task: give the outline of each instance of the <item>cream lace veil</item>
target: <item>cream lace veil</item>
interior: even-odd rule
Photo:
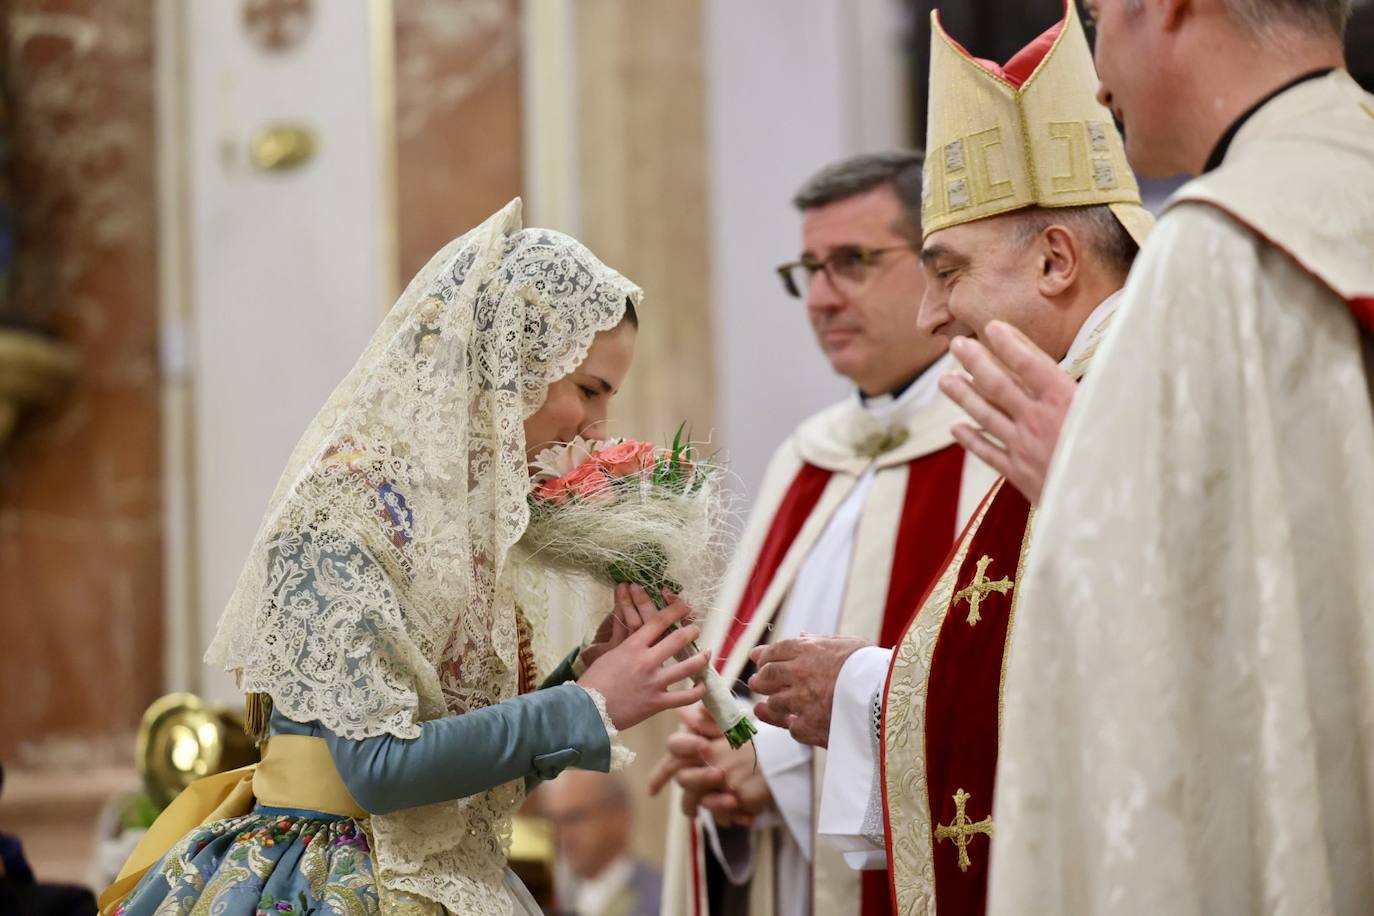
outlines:
[[[643,293],[572,238],[551,230],[521,228],[518,198],[435,255],[410,283],[357,362],[307,429],[287,464],[205,661],[238,674],[242,690],[269,694],[277,710],[299,722],[319,721],[339,735],[354,739],[386,734],[415,738],[421,721],[501,702],[517,693],[519,654],[510,553],[528,521],[524,420],[543,403],[549,385],[582,362],[597,332],[614,327]],[[474,797],[371,818],[379,875],[386,888],[420,895],[461,913],[507,913],[511,906],[502,882],[510,815],[524,793],[514,782]]]

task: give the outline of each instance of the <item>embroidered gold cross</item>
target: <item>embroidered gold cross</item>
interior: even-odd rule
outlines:
[[[969,585],[955,594],[954,599],[955,606],[962,600],[967,600],[969,604],[968,625],[975,625],[981,620],[980,607],[981,600],[989,591],[1004,594],[1013,588],[1014,583],[1008,578],[992,581],[985,578],[986,569],[992,561],[991,557],[985,555],[978,559],[975,576]]]
[[[967,871],[971,864],[967,849],[970,840],[979,833],[991,837],[993,830],[993,823],[991,815],[976,823],[968,818],[965,808],[967,801],[972,797],[961,788],[955,792],[956,815],[951,825],[937,825],[936,834],[937,843],[948,838],[958,849],[958,863],[961,871]]]

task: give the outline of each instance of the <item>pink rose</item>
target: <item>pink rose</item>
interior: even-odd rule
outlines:
[[[612,482],[597,464],[589,461],[563,476],[538,488],[535,495],[539,498],[560,505],[573,497],[585,502],[596,502],[610,498]]]
[[[594,463],[612,477],[626,477],[639,474],[655,464],[655,447],[650,443],[631,440],[627,440],[598,452],[593,457]]]
[[[561,486],[561,479],[543,484],[536,488],[535,493],[536,498],[542,501],[555,504],[561,504],[567,501],[568,492]]]

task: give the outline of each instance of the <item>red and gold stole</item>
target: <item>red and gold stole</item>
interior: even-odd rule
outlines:
[[[1014,618],[1016,586],[1028,541],[1031,507],[1015,488],[999,479],[975,515],[898,643],[885,690],[882,765],[885,823],[893,897],[899,914],[980,914],[985,911],[992,816],[991,809],[1001,717],[1003,678]]]

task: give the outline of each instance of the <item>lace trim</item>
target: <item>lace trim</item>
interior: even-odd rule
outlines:
[[[636,754],[623,744],[619,736],[619,732],[608,715],[605,697],[596,690],[578,683],[577,686],[587,693],[596,707],[611,744],[609,772],[616,772],[626,768],[636,759]]]

